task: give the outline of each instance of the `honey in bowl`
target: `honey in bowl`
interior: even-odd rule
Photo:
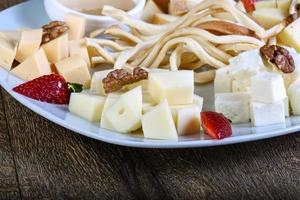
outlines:
[[[83,13],[93,15],[101,15],[102,9],[105,5],[109,5],[119,9],[121,9],[125,11],[128,11],[134,8],[135,7],[135,3],[134,0],[89,0],[87,4],[87,1],[85,0],[71,0],[73,1],[67,0],[61,0],[61,3],[65,6]]]

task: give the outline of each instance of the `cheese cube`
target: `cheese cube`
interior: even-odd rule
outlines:
[[[175,124],[173,120],[172,116],[167,100],[164,100],[157,106],[153,109],[142,116],[142,126],[145,138],[158,139],[172,140],[176,140],[179,138],[178,137]]]
[[[34,29],[32,30],[26,30],[22,31],[21,38],[18,47],[15,59],[21,63],[22,62],[29,57],[35,53],[39,48],[41,44],[42,39],[43,31],[42,29]]]
[[[141,127],[142,109],[142,87],[138,87],[120,96],[106,112],[105,114],[106,118],[116,131],[123,133],[128,133],[136,130],[140,128]]]
[[[87,120],[94,122],[100,122],[101,117],[102,113],[102,110],[104,106],[105,101],[105,97],[97,96],[84,93],[72,93],[70,98],[69,109],[70,112],[79,116]]]
[[[100,125],[100,127],[111,130],[114,130],[114,128],[110,122],[107,118],[106,116],[107,110],[109,110],[110,107],[115,103],[117,99],[121,94],[115,93],[110,93],[107,97],[103,108],[102,113]]]
[[[249,80],[239,81],[241,80],[237,81],[239,80],[233,80],[232,83],[232,91],[233,93],[246,92],[250,92],[250,86],[251,84]]]
[[[289,117],[290,115],[290,107],[289,98],[287,97],[283,100],[284,104],[285,112],[285,117]]]
[[[283,100],[280,100],[282,101],[266,104],[267,103],[252,102],[250,108],[251,106],[251,120],[254,126],[265,126],[274,124],[285,123],[285,106]]]
[[[270,72],[263,72],[251,78],[251,96],[253,101],[256,101],[264,103],[271,103],[279,101],[281,101],[287,97],[287,95],[283,79],[281,75],[276,73]]]
[[[228,93],[232,91],[232,79],[229,73],[229,68],[221,68],[216,71],[216,76],[214,82],[214,87],[215,93]]]
[[[105,96],[106,94],[103,87],[103,83],[102,82],[105,77],[112,71],[114,70],[102,70],[104,71],[99,71],[94,73],[92,77],[91,84],[90,92],[93,94],[97,94],[100,95]]]
[[[200,106],[192,106],[194,107],[185,108],[177,110],[176,128],[177,128],[178,135],[189,135],[193,134],[200,133],[200,123],[201,125],[200,116],[201,111],[199,107]]]
[[[265,66],[261,57],[258,49],[254,49],[256,50],[252,50],[244,52],[235,57],[230,60],[229,71],[229,73],[235,81],[236,80],[242,82],[242,81],[249,82],[252,76],[257,74],[260,72],[265,70]]]
[[[124,86],[123,89],[128,91],[133,89],[139,86],[142,86],[143,91],[147,91],[148,84],[148,80],[143,80],[130,84]]]
[[[232,121],[232,123],[245,123],[249,122],[250,116],[250,110],[249,106],[250,100],[250,95],[247,93],[220,93],[215,95],[215,111],[222,114]]]
[[[77,83],[82,84],[87,89],[90,85],[91,77],[87,64],[82,57],[76,55],[63,60],[62,60],[55,64],[57,70],[59,74],[65,78],[67,82],[73,83]]]
[[[264,1],[259,1],[255,2],[255,6],[257,10],[260,10],[262,8],[276,8],[276,1],[274,0],[262,0]]]
[[[64,20],[69,27],[69,31],[68,32],[69,36],[69,40],[77,40],[83,38],[85,34],[86,20],[84,17],[80,16],[70,13],[69,13],[65,15]]]
[[[15,58],[18,44],[19,41],[18,38],[12,37],[17,35],[17,33],[5,32],[1,32],[0,35],[0,66],[5,68],[6,70],[10,70],[12,66],[13,62]]]
[[[300,37],[298,37],[300,34],[300,18],[299,18],[285,28],[278,36],[279,41],[281,44],[295,48],[299,53],[300,51]]]
[[[47,43],[42,45],[42,49],[43,48],[45,52],[49,62],[54,64],[68,57],[69,56],[68,41],[68,34],[65,34]]]
[[[75,40],[69,41],[69,52],[70,56],[78,55],[82,57],[87,63],[90,68],[91,66],[91,64],[88,52],[87,47],[85,44],[85,42],[82,38],[81,40]]]
[[[297,82],[293,84],[288,88],[288,94],[291,106],[292,112],[295,115],[300,115],[300,82]]]
[[[285,12],[282,11],[282,10],[274,8],[260,8],[262,9],[258,9],[253,12],[253,16],[264,28],[268,29],[282,22],[285,18]]]
[[[49,64],[46,56],[42,48],[34,54],[25,60],[24,62],[20,64],[12,70],[11,69],[11,73],[20,78],[24,80],[29,81],[33,79],[37,78],[44,75],[48,75],[51,74],[51,68]]]
[[[148,90],[154,101],[158,103],[163,100],[166,99],[170,105],[189,104],[193,102],[194,86],[194,76],[193,71],[182,71],[164,72],[160,72],[150,72],[148,79]]]

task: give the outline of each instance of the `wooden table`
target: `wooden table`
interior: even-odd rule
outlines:
[[[300,134],[295,134],[262,141],[220,147],[196,149],[174,150],[134,149],[107,144],[81,136],[58,126],[39,116],[18,103],[1,88],[0,97],[0,199],[113,199],[251,199],[300,199]],[[3,9],[23,0],[0,0],[0,8]]]

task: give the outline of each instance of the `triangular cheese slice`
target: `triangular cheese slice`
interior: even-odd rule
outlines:
[[[18,32],[1,32],[0,35],[0,66],[6,68],[4,69],[10,70],[12,66],[13,62],[15,58],[19,40],[20,38],[20,33]]]

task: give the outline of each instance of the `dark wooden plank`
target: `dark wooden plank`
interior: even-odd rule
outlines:
[[[17,199],[20,197],[19,190],[14,162],[12,150],[10,144],[10,140],[5,116],[5,112],[3,107],[3,103],[2,96],[0,93],[0,199]]]
[[[0,10],[1,10],[14,5],[25,1],[26,0],[1,0],[0,3]]]
[[[155,150],[133,149],[106,144],[77,135],[45,120],[22,106],[5,93],[4,98],[9,124],[22,194],[25,199],[36,198],[53,198],[58,199],[71,198],[90,199],[97,198],[109,199],[113,198],[132,199],[158,199],[162,198],[171,199],[211,198],[272,199],[300,199],[300,149],[299,136],[291,135],[263,141],[220,147],[184,150]]]

